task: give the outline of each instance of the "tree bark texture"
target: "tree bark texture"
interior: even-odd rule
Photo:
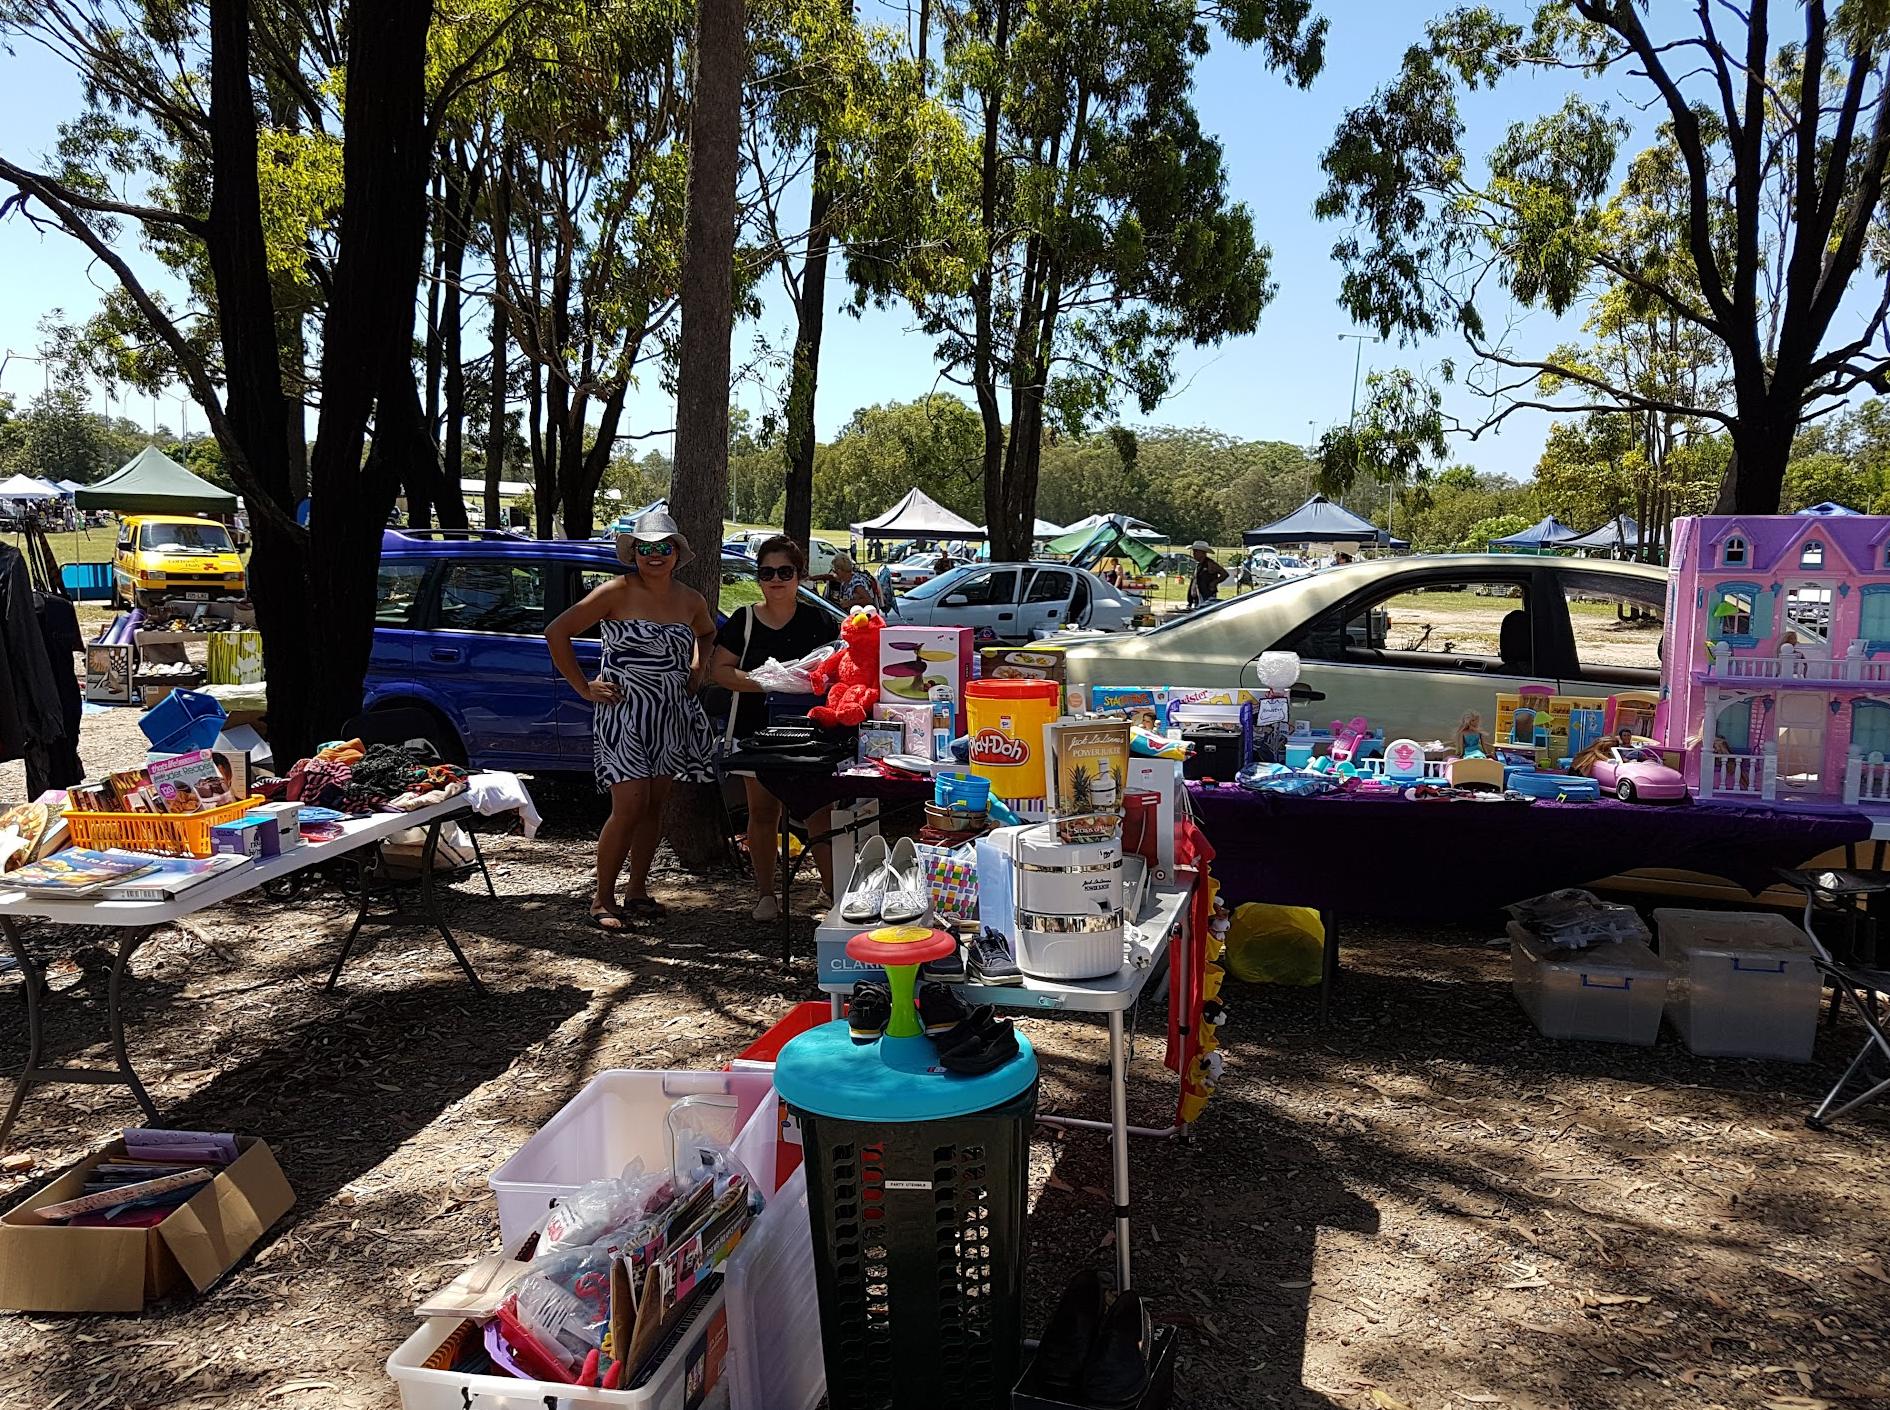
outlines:
[[[811,541],[811,494],[817,442],[816,401],[831,240],[829,217],[833,201],[831,183],[824,178],[831,158],[821,148],[817,145],[810,209],[808,243],[802,274],[796,338],[785,420],[784,534],[805,546]]]
[[[995,251],[998,247],[997,206],[1002,169],[999,142],[1002,117],[1002,82],[987,83],[983,95],[980,171],[980,224],[987,241],[987,253],[973,283],[974,320],[972,380],[983,432],[982,472],[985,515],[988,531],[1001,533],[1006,511],[1004,492],[1005,431],[996,388],[996,356],[993,302],[995,294]],[[1008,51],[1010,0],[997,0],[993,39],[993,65],[996,72],[1003,73]],[[992,561],[1002,561],[998,542],[991,546]]]
[[[734,253],[742,87],[746,56],[744,0],[701,0],[697,11],[682,277],[675,454],[670,510],[696,556],[677,576],[703,592],[713,610],[719,598],[722,516],[727,497]],[[699,871],[728,856],[712,785],[680,785],[673,791],[665,822],[670,847],[685,866]]]
[[[347,129],[343,155],[343,209],[322,353],[323,414],[311,464],[312,495],[308,570],[327,666],[309,685],[308,714],[318,736],[332,737],[359,708],[372,639],[373,609],[380,536],[398,489],[398,476],[385,464],[362,464],[367,423],[376,405],[403,407],[414,386],[412,363],[413,310],[427,230],[427,178],[431,157],[424,79],[431,0],[388,0],[351,11],[345,98]]]

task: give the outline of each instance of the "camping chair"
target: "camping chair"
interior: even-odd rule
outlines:
[[[1805,1122],[1813,1129],[1824,1130],[1833,1120],[1874,1101],[1890,1090],[1890,1042],[1878,1013],[1878,995],[1890,993],[1890,971],[1836,960],[1813,928],[1813,918],[1821,903],[1844,914],[1846,943],[1852,956],[1857,954],[1857,919],[1859,898],[1871,905],[1872,898],[1890,891],[1890,874],[1884,871],[1884,845],[1874,843],[1867,868],[1860,868],[1855,845],[1846,845],[1845,868],[1828,870],[1780,870],[1780,877],[1807,895],[1802,925],[1813,948],[1813,963],[1833,990],[1829,1019],[1835,1023],[1841,1003],[1849,1002],[1865,1028],[1865,1040],[1856,1056]],[[1856,1079],[1861,1077],[1866,1085],[1857,1095],[1841,1101]],[[1865,917],[1875,945],[1875,918]]]
[[[1803,893],[1807,898],[1802,927],[1815,938],[1814,917],[1841,923],[1841,952],[1847,964],[1882,964],[1882,920],[1890,902],[1890,848],[1883,842],[1873,842],[1863,852],[1857,843],[1845,844],[1843,867],[1779,869],[1775,873],[1783,883]],[[1835,1024],[1840,1006],[1835,988],[1827,1020]]]

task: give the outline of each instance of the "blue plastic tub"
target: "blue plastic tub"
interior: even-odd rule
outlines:
[[[113,581],[111,563],[72,563],[64,565],[61,570],[61,582],[73,599],[79,601],[102,601],[111,598]]]
[[[139,724],[151,744],[153,753],[179,753],[211,747],[221,733],[228,714],[215,698],[206,694],[182,689],[173,689],[167,697],[145,713]]]

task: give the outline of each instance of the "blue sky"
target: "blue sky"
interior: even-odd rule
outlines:
[[[1324,0],[1331,23],[1326,70],[1308,92],[1295,91],[1267,71],[1254,54],[1223,44],[1202,65],[1197,99],[1205,127],[1224,142],[1232,192],[1252,209],[1260,237],[1272,247],[1277,294],[1255,334],[1210,349],[1182,352],[1177,392],[1146,421],[1161,424],[1210,426],[1238,436],[1306,443],[1327,425],[1346,419],[1352,390],[1354,345],[1337,337],[1354,329],[1336,304],[1339,273],[1328,254],[1339,228],[1312,219],[1311,205],[1323,183],[1318,159],[1341,113],[1386,80],[1433,11],[1428,5],[1364,0]],[[820,435],[829,438],[857,406],[916,397],[936,387],[929,341],[895,313],[871,313],[860,319],[839,313],[828,318],[819,401]],[[32,354],[40,318],[55,306],[74,317],[94,308],[103,272],[90,270],[83,249],[58,234],[41,235],[16,217],[0,224],[0,348]],[[0,147],[11,159],[36,158],[52,143],[56,120],[77,108],[77,84],[63,67],[32,46],[0,58]],[[1559,104],[1564,79],[1515,77],[1492,95],[1472,95],[1464,110],[1470,151],[1480,156],[1509,124]],[[1485,469],[1528,478],[1545,436],[1548,417],[1529,412],[1512,417],[1500,434],[1455,444],[1452,455]],[[1425,366],[1465,353],[1454,339],[1411,349],[1365,345],[1363,366]],[[624,428],[635,433],[668,426],[671,409],[653,385],[631,401]],[[737,361],[759,331],[785,345],[789,331],[785,300],[775,296],[759,326],[737,329]],[[0,377],[0,387],[24,402],[41,387],[40,368],[16,361]],[[1574,330],[1540,313],[1524,324],[1524,346],[1550,347]],[[111,408],[149,425],[154,406],[141,395]],[[175,428],[180,407],[172,400],[158,408],[161,422]],[[1476,407],[1459,389],[1449,399],[1466,418]],[[202,431],[202,413],[192,407],[188,424]],[[764,397],[744,391],[741,400],[759,407]],[[1131,406],[1123,415],[1131,425],[1144,421]]]

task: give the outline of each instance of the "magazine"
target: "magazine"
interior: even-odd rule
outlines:
[[[162,901],[169,900],[216,875],[247,864],[250,859],[241,855],[225,854],[202,858],[150,858],[118,849],[112,849],[103,854],[111,858],[151,863],[143,874],[130,879],[105,884],[93,893],[97,899],[123,901]]]
[[[211,751],[201,749],[149,764],[149,774],[166,813],[187,814],[227,805],[234,801],[229,784],[222,774],[218,759]]]
[[[5,884],[33,894],[60,895],[88,893],[108,883],[123,882],[156,870],[158,858],[138,858],[131,854],[113,854],[80,848],[70,848],[7,874]]]

